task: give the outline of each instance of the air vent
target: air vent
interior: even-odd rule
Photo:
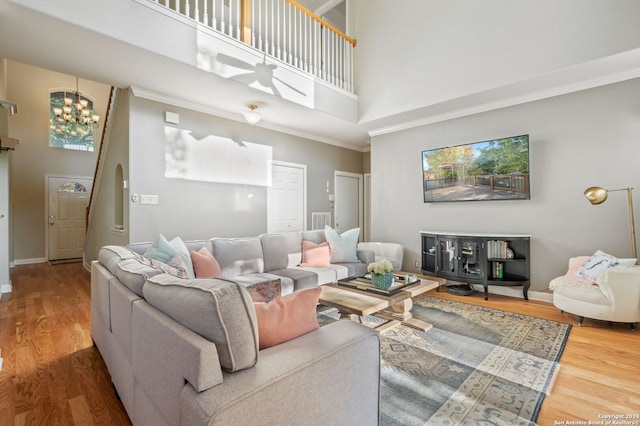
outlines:
[[[312,230],[323,229],[327,226],[331,226],[331,212],[312,212]]]

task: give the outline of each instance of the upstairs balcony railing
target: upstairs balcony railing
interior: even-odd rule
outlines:
[[[149,0],[194,20],[216,31],[243,42],[269,55],[342,89],[353,93],[353,51],[356,45],[356,41],[293,0]]]

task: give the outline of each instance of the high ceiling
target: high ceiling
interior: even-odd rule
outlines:
[[[77,25],[65,23],[33,9],[47,4],[46,0],[29,0],[30,9],[14,0],[0,0],[0,57],[123,88],[128,87],[140,88],[159,95],[169,103],[187,107],[199,106],[203,111],[233,119],[242,120],[242,112],[250,102],[260,105],[259,111],[263,117],[259,126],[289,133],[319,141],[360,150],[367,150],[371,136],[477,113],[627,79],[640,77],[640,48],[566,68],[508,85],[439,102],[367,121],[351,122],[320,111],[298,105],[280,98],[215,75],[171,58],[171,55],[159,55],[139,46],[152,41],[154,35],[145,33],[145,27],[138,24],[128,31],[138,31],[140,43],[136,46]],[[85,6],[85,2],[66,0],[57,4]],[[116,37],[121,29],[117,27],[112,30]],[[111,22],[118,22],[116,11]]]
[[[323,142],[350,147],[358,150],[367,149],[369,138],[366,127],[337,118],[331,115],[310,109],[200,70],[192,66],[77,26],[63,23],[47,15],[0,0],[0,57],[122,88],[132,87],[163,95],[174,103],[184,102],[184,106],[199,105],[206,111],[229,118],[241,120],[243,111],[247,105],[252,103],[260,105],[259,111],[263,117],[259,126],[283,131]]]

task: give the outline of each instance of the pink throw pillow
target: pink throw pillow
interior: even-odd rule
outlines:
[[[319,328],[316,312],[316,308],[321,292],[320,286],[296,291],[288,295],[273,300],[269,302],[254,302],[257,320],[259,340],[259,349],[261,350],[290,340]]]
[[[205,246],[198,251],[190,251],[190,255],[193,265],[196,278],[221,278],[221,269],[217,261]]]
[[[330,266],[330,248],[328,242],[317,244],[311,241],[303,240],[302,243],[302,261],[299,266],[308,267],[326,267]]]

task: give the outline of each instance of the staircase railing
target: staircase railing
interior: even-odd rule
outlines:
[[[91,191],[88,204],[85,213],[85,229],[87,233],[89,230],[90,220],[92,216],[94,196],[95,190],[98,186],[99,180],[102,175],[102,171],[104,159],[104,152],[107,148],[112,121],[112,116],[115,105],[115,99],[117,92],[117,87],[111,86],[104,122],[103,127],[102,135],[99,148]]]
[[[149,0],[183,15],[218,32],[241,41],[267,54],[333,85],[353,93],[353,63],[356,41],[293,0]]]

